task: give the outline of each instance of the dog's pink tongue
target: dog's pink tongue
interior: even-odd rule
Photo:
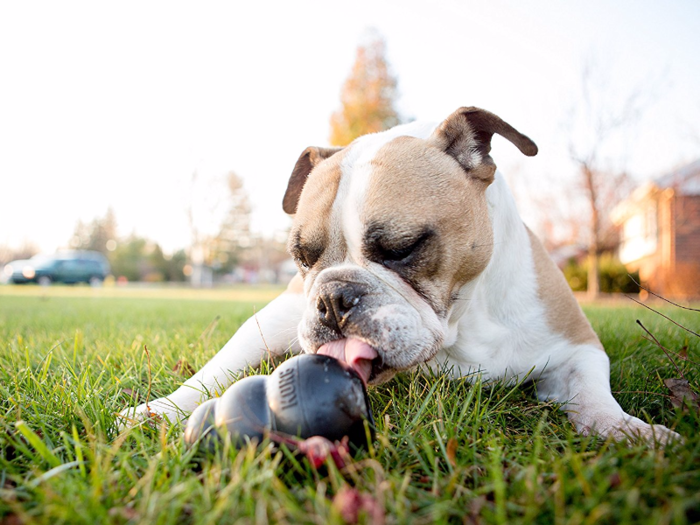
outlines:
[[[372,360],[379,356],[377,352],[369,345],[357,339],[351,338],[334,341],[323,345],[318,349],[317,353],[323,355],[328,355],[346,363],[354,369],[362,379],[365,384],[368,382],[371,372],[372,366]]]

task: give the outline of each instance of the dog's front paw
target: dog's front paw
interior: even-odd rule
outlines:
[[[166,398],[162,398],[134,407],[129,407],[118,413],[116,422],[118,430],[120,431],[133,427],[145,422],[151,422],[159,425],[163,421],[170,424],[180,422],[185,418],[184,414],[173,405],[173,403]]]
[[[627,439],[639,439],[651,445],[657,444],[661,446],[666,446],[673,442],[683,442],[682,436],[663,425],[656,424],[651,425],[633,416],[628,416],[612,429],[610,434],[615,440],[619,441]]]
[[[572,418],[579,432],[583,435],[595,434],[605,438],[611,438],[616,441],[630,441],[641,440],[650,445],[665,446],[673,442],[683,442],[683,438],[677,433],[662,425],[650,425],[638,418],[625,413],[596,413],[587,417],[576,417]]]

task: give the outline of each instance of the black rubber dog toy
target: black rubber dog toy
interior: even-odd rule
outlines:
[[[364,421],[368,421],[372,440],[374,423],[364,383],[358,374],[344,363],[326,355],[301,355],[283,362],[270,376],[252,376],[234,383],[220,398],[208,401],[199,406],[189,418],[184,435],[185,442],[191,446],[198,443],[201,448],[213,450],[223,434],[230,433],[233,445],[244,446],[247,440],[261,442],[267,434],[275,441],[289,442],[275,437],[305,439],[320,436],[332,442],[339,441],[346,437],[352,446],[362,448],[368,444]]]

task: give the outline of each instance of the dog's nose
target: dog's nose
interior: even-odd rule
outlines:
[[[362,291],[358,287],[351,284],[340,286],[326,287],[319,295],[317,301],[317,308],[320,322],[326,326],[336,331],[340,332],[353,310],[359,302],[362,295]]]

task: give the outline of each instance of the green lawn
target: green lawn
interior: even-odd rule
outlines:
[[[700,523],[700,418],[696,410],[684,413],[672,407],[663,379],[679,377],[679,371],[634,321],[638,318],[669,350],[687,352],[688,360],[676,363],[697,393],[700,385],[700,340],[637,304],[585,308],[612,357],[612,388],[628,413],[676,428],[687,441],[663,451],[578,437],[556,406],[537,403],[530,387],[484,386],[437,377],[405,376],[369,391],[378,427],[375,445],[341,472],[331,466],[317,471],[280,450],[228,450],[216,457],[199,462],[183,445],[180,428],[144,427],[119,435],[114,428],[115,413],[127,405],[130,391],[146,396],[150,376],[144,345],[150,350],[153,397],[171,392],[184,378],[180,361],[198,369],[223,345],[239,325],[278,291],[269,289],[196,292],[167,289],[158,291],[74,288],[0,287],[0,523],[163,523],[343,523],[336,494],[354,486],[387,523]],[[669,307],[662,311],[687,327],[699,332],[700,314]],[[359,522],[370,522],[364,510]]]

